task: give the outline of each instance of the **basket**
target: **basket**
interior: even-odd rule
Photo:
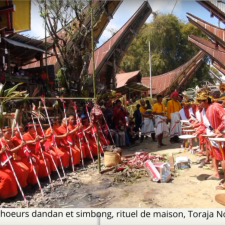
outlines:
[[[121,161],[121,157],[119,153],[115,152],[113,152],[105,151],[104,154],[104,165],[107,167],[115,166],[119,164]]]

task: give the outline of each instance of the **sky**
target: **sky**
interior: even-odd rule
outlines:
[[[198,3],[192,0],[185,1],[169,0],[148,0],[149,3],[153,11],[156,12],[156,11],[164,13],[172,13],[177,16],[181,19],[187,21],[186,13],[188,12],[192,14],[217,26],[218,26],[218,19],[214,17],[215,18],[210,18],[210,13]],[[112,29],[116,31],[122,27],[142,4],[144,0],[124,0],[114,15],[113,19],[109,23],[102,35],[99,41],[98,46],[99,46],[112,36],[110,30]],[[32,0],[31,9],[31,31],[24,32],[21,34],[25,34],[35,38],[44,38],[45,34],[43,19],[39,16],[39,12],[37,4],[34,0]],[[150,15],[146,22],[150,22],[152,19],[152,15]],[[221,22],[220,25],[223,29],[225,27]]]

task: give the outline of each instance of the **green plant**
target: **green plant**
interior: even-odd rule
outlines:
[[[23,83],[19,83],[14,86],[8,89],[4,90],[5,85],[1,84],[0,85],[0,127],[2,127],[2,114],[5,110],[7,113],[7,106],[8,106],[13,102],[20,102],[25,100],[29,95],[28,93],[27,95],[27,91],[16,91],[16,89]]]

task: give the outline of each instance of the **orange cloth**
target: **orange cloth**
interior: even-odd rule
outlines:
[[[18,152],[18,156],[22,157],[21,158],[21,161],[29,168],[29,172],[27,182],[28,183],[32,185],[37,183],[37,180],[35,174],[33,170],[33,166],[34,164],[34,167],[36,171],[36,172],[38,176],[39,169],[39,165],[38,167],[39,161],[38,157],[35,157],[34,154],[31,153],[31,156],[34,157],[37,162],[35,163],[33,162],[33,165],[29,162],[29,160],[27,156],[25,154],[23,149],[21,148]],[[15,146],[16,146],[20,145],[21,141],[20,137],[18,137],[14,136],[13,138],[12,136],[12,141]]]
[[[64,167],[68,167],[69,165],[69,153],[64,149],[60,147],[60,143],[58,142],[57,144],[57,140],[56,138],[57,147],[53,145],[54,141],[54,140],[52,136],[52,134],[51,136],[47,138],[47,140],[49,144],[51,149],[56,153],[57,163],[59,167],[61,167],[60,158],[61,158],[63,166]],[[49,135],[51,131],[51,128],[48,128],[46,131],[46,135]],[[53,129],[53,131],[55,135],[59,135],[57,131],[57,129]]]
[[[15,172],[19,182],[21,186],[21,187],[25,187],[27,185],[27,181],[29,172],[29,168],[20,160],[16,160],[16,162],[12,157],[11,159],[11,163],[13,168]],[[5,144],[6,146],[7,153],[8,156],[12,155],[10,151],[9,146],[10,146],[14,147],[13,143],[9,141],[6,145],[6,141],[2,138],[1,139],[1,140],[4,146]],[[3,162],[5,158],[6,159],[8,159],[4,151],[0,156],[0,161]],[[8,163],[5,165],[11,170],[12,170],[10,164]]]
[[[80,164],[81,155],[80,150],[80,149],[75,146],[74,147],[74,142],[72,146],[71,147],[71,148],[73,159],[73,163],[74,165],[79,164]],[[62,147],[70,154],[70,151],[70,147],[67,141],[66,142],[67,138],[62,138],[64,139],[59,139],[61,140],[60,142]],[[65,134],[67,130],[65,129],[67,128],[62,125],[61,126],[57,128],[57,130],[61,136],[62,135]],[[71,154],[70,157],[70,165],[72,165],[71,156]]]
[[[53,150],[48,151],[50,150],[44,148],[44,143],[42,142],[40,142],[42,149],[44,157],[44,158],[48,160],[50,164],[51,171],[48,172],[52,173],[50,172],[52,171],[56,171],[56,168],[57,166],[58,167],[58,162],[56,154]],[[40,137],[44,137],[44,135],[41,128],[38,125],[37,130],[38,134]],[[36,138],[36,132],[32,135]],[[40,153],[41,155],[42,157],[42,153]],[[54,166],[54,162],[55,164]],[[55,168],[55,165],[56,165],[56,166]]]
[[[168,119],[171,119],[171,113],[177,112],[181,109],[181,105],[179,101],[178,100],[176,101],[172,99],[173,100],[169,100],[167,104],[167,115]]]
[[[75,145],[81,150],[82,150],[82,155],[83,159],[87,157],[87,154],[89,151],[87,144],[85,142],[82,131],[80,128],[79,130],[77,130],[72,136],[71,134],[72,138],[72,139]],[[69,131],[70,131],[76,128],[76,126],[68,125],[68,127]]]
[[[16,196],[18,193],[17,184],[12,171],[9,169],[5,167],[1,168],[0,169],[0,199],[5,199]]]
[[[90,130],[86,131],[85,134],[86,135],[88,142],[89,140],[89,145],[91,149],[92,154],[93,156],[97,156],[98,155],[98,151],[96,142],[93,135],[92,134],[91,128]],[[86,155],[88,156],[86,157],[91,158],[90,154],[90,153]],[[83,126],[84,130],[88,127],[84,126]]]
[[[38,159],[38,163],[37,161],[39,168],[38,177],[44,177],[48,176],[47,170],[43,159],[42,158],[41,153],[40,155],[40,151],[37,153],[35,153],[35,145],[28,144],[27,146],[30,151],[31,149],[31,151]],[[28,132],[23,135],[23,139],[26,141],[29,141],[34,140],[34,137]],[[51,173],[51,169],[49,160],[47,159],[46,158],[46,162],[48,169],[49,173]]]

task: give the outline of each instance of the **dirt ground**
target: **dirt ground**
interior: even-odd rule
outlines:
[[[156,183],[151,181],[149,176],[140,179],[135,183],[131,185],[121,185],[109,187],[104,189],[97,190],[94,192],[103,196],[107,196],[105,203],[94,207],[102,207],[115,208],[119,207],[130,208],[134,207],[155,208],[159,207],[166,208],[222,208],[223,206],[217,203],[214,198],[217,193],[225,193],[224,191],[214,189],[215,186],[218,185],[218,181],[207,181],[204,179],[213,173],[213,170],[208,170],[197,167],[200,165],[192,164],[190,169],[186,170],[180,170],[177,177],[174,177],[173,181],[169,183]],[[162,154],[174,154],[174,158],[177,156],[188,156],[193,162],[204,157],[200,157],[187,152],[181,152],[180,144],[170,144],[168,139],[163,140],[167,146],[158,150],[156,142],[152,142],[150,138],[139,145],[132,148],[123,150],[123,154],[131,154],[137,151],[144,150],[144,151]],[[80,178],[84,184],[90,185],[91,184],[96,184],[96,179],[100,183],[104,181],[104,179],[106,184],[108,178],[110,181],[110,176],[104,175],[100,175],[96,174],[88,175]],[[74,204],[72,199],[70,207]]]
[[[151,181],[150,177],[145,175],[145,171],[143,170],[144,174],[141,178],[137,179],[133,183],[115,182],[115,176],[119,173],[99,174],[96,165],[87,161],[86,171],[78,170],[75,172],[67,171],[67,179],[62,186],[57,176],[53,174],[54,186],[49,185],[48,181],[42,181],[42,185],[45,196],[42,197],[38,188],[26,191],[25,194],[29,202],[29,207],[44,208],[91,208],[131,208],[135,207],[152,208],[222,208],[223,206],[217,203],[214,199],[216,194],[225,192],[213,189],[220,182],[216,181],[207,181],[204,179],[213,174],[213,170],[207,170],[202,168],[198,168],[198,164],[191,164],[191,168],[186,170],[178,170],[170,183],[156,183]],[[168,154],[169,155],[173,153],[175,158],[178,156],[187,156],[194,162],[205,157],[200,157],[187,152],[184,153],[180,147],[180,144],[170,144],[168,138],[164,139],[165,147],[158,149],[157,142],[153,142],[150,137],[142,143],[131,148],[123,149],[123,155],[132,154],[138,151],[146,151],[150,153]],[[15,199],[11,199],[6,201],[0,202],[0,208],[22,207],[26,207],[20,194]]]

